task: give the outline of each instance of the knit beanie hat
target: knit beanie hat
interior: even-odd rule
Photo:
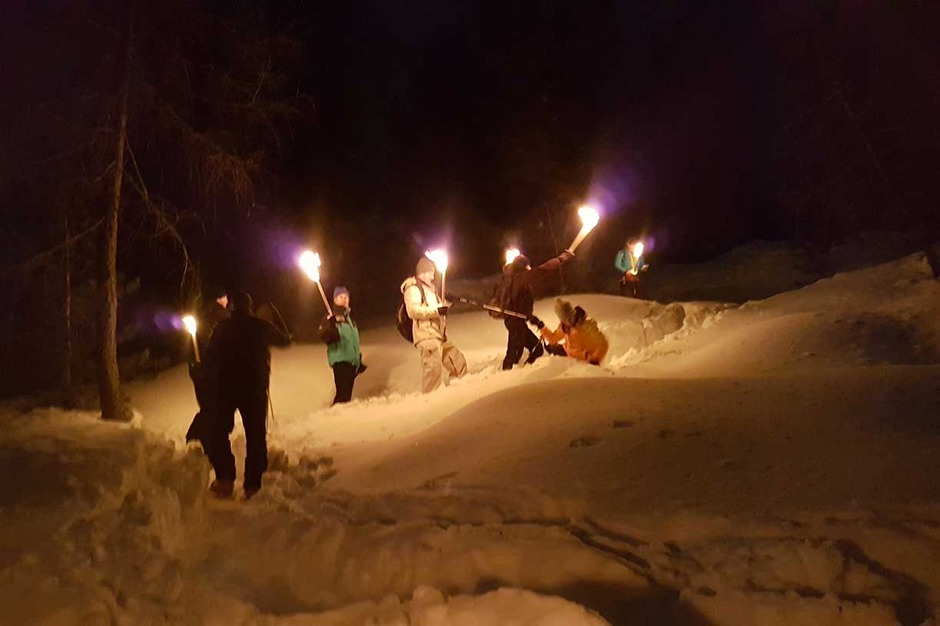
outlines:
[[[237,312],[250,313],[253,311],[253,300],[249,293],[242,291],[235,293],[232,302],[233,310]]]
[[[418,261],[416,265],[416,274],[420,274],[429,271],[435,271],[435,266],[433,262],[423,255]]]
[[[336,286],[333,291],[333,298],[334,300],[339,296],[343,294],[349,295],[349,290],[344,286]]]
[[[561,322],[568,324],[572,322],[574,315],[574,308],[569,301],[558,298],[555,305],[555,312]]]

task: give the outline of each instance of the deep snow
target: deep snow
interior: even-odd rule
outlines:
[[[322,344],[275,351],[270,428],[271,467],[260,495],[250,502],[218,503],[207,497],[208,463],[181,440],[196,406],[184,365],[127,387],[139,416],[133,425],[104,424],[91,413],[4,409],[0,431],[0,622],[14,624],[603,624],[935,624],[940,600],[940,495],[936,455],[940,424],[940,288],[922,255],[914,255],[739,306],[714,302],[658,303],[587,294],[566,296],[596,318],[612,343],[602,368],[553,357],[507,373],[498,370],[506,338],[502,324],[474,310],[450,316],[450,335],[467,355],[472,373],[446,388],[420,396],[418,357],[391,326],[362,333],[363,350],[368,367],[349,405],[329,408],[333,384]],[[553,300],[542,300],[535,313],[554,325]],[[244,455],[244,437],[235,430],[236,457]],[[760,276],[760,256],[750,270]]]

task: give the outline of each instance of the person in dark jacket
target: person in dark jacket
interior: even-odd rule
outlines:
[[[545,352],[539,339],[527,326],[527,322],[532,320],[535,292],[543,289],[548,286],[560,268],[574,258],[574,254],[566,249],[561,254],[532,269],[529,258],[520,254],[504,268],[502,276],[491,301],[501,308],[528,316],[530,320],[504,315],[504,324],[508,332],[506,353],[502,365],[502,370],[508,370],[518,363],[525,348],[530,352],[526,363],[531,364]]]
[[[362,362],[359,331],[350,313],[350,295],[347,287],[337,286],[333,293],[334,306],[333,315],[326,317],[319,327],[318,331],[321,338],[327,345],[327,354],[328,362],[333,371],[336,392],[332,404],[350,402],[356,377],[367,368]]]
[[[199,408],[186,434],[185,441],[199,441],[204,451],[208,454],[215,401],[216,373],[211,363],[190,361],[189,371],[190,377],[193,382],[197,403]],[[205,355],[215,329],[220,322],[230,316],[227,291],[218,287],[213,287],[208,291],[212,300],[200,310],[197,320],[196,341],[200,355]]]
[[[291,343],[291,336],[254,315],[251,296],[243,291],[234,295],[232,301],[233,309],[231,317],[220,322],[211,339],[205,360],[215,368],[218,374],[216,390],[218,406],[212,429],[209,457],[216,475],[210,489],[218,497],[231,497],[236,476],[235,460],[231,450],[229,437],[234,427],[234,414],[236,410],[241,414],[247,445],[244,481],[245,498],[250,498],[260,490],[262,476],[267,468],[266,423],[270,370],[270,345],[286,346]]]

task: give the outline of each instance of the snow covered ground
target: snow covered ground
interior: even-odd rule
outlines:
[[[448,624],[605,624],[937,624],[940,597],[940,290],[923,255],[914,255],[739,306],[710,302],[661,304],[588,294],[568,296],[596,318],[612,343],[602,368],[550,356],[508,373],[498,370],[506,338],[502,324],[474,310],[450,316],[450,335],[468,356],[471,374],[434,394],[418,395],[419,358],[391,326],[362,333],[367,371],[357,384],[352,404],[329,408],[334,388],[323,345],[301,345],[274,353],[270,431],[271,467],[260,495],[248,502],[220,503],[207,497],[208,463],[182,439],[196,406],[184,366],[128,387],[139,418],[132,426],[102,423],[94,414],[7,406],[0,411],[0,618],[2,624]],[[535,312],[553,325],[552,300],[542,300]],[[244,437],[236,430],[236,457],[244,458]]]

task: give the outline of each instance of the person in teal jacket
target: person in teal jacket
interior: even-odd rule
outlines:
[[[625,246],[617,254],[615,260],[615,267],[622,275],[620,282],[620,295],[636,297],[640,281],[639,274],[647,270],[649,266],[643,259],[643,243],[638,240],[627,240]]]
[[[327,345],[327,356],[329,365],[333,369],[336,392],[332,404],[350,402],[355,380],[366,368],[362,361],[359,332],[357,327],[350,314],[350,295],[347,287],[337,286],[333,291],[334,309],[333,314],[324,319],[318,330],[320,336]]]

